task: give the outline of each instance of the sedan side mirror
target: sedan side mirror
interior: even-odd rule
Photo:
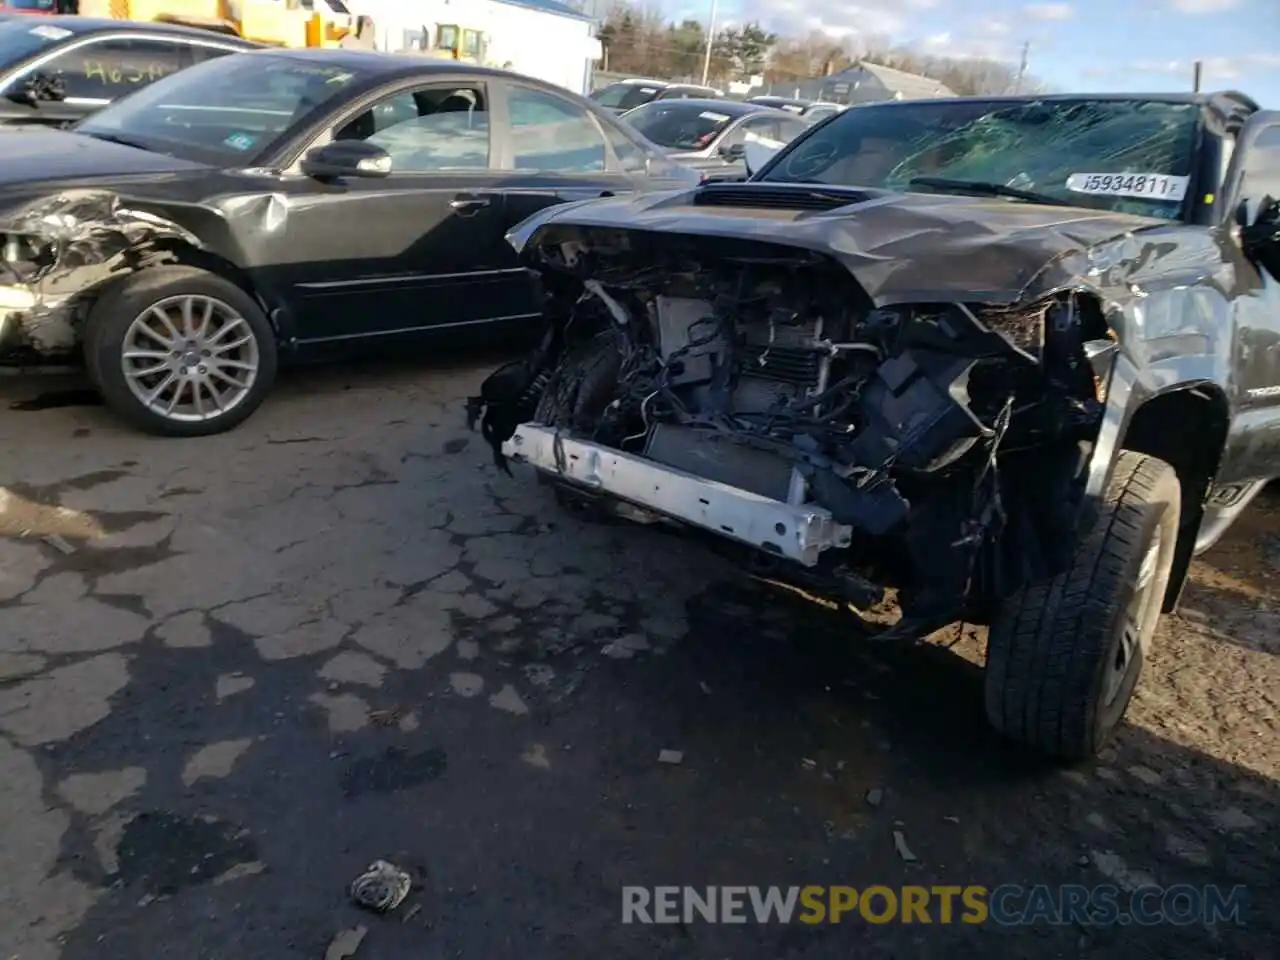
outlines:
[[[722,158],[728,162],[737,162],[742,161],[745,157],[745,143],[737,143],[723,146],[719,151]]]
[[[307,176],[319,179],[370,178],[385,178],[392,172],[392,157],[380,147],[360,140],[338,140],[312,149],[304,155],[300,169]]]
[[[65,83],[60,75],[35,71],[26,76],[5,94],[11,101],[35,107],[42,102],[59,102],[65,99]]]

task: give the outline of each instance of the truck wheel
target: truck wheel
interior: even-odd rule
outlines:
[[[1092,532],[1083,539],[1069,569],[1049,581],[1029,585],[1001,605],[989,629],[985,685],[986,713],[991,724],[1005,736],[1061,760],[1081,759],[1094,755],[1119,725],[1134,690],[1158,620],[1171,571],[1180,515],[1180,485],[1172,466],[1156,458],[1126,451],[1121,454]]]
[[[189,437],[209,435],[229,430],[248,418],[264,399],[277,375],[277,341],[270,323],[252,297],[228,279],[189,266],[161,266],[129,276],[102,295],[90,309],[84,336],[85,363],[108,408],[144,431],[164,436]]]

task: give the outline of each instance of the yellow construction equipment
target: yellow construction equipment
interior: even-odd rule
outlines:
[[[320,14],[304,9],[297,0],[79,0],[80,15],[139,21],[156,21],[192,26],[217,32],[238,35],[250,40],[271,45],[290,47],[330,47],[338,45],[350,26],[345,20],[327,20]]]
[[[417,53],[437,59],[449,59],[478,64],[485,64],[486,38],[483,31],[460,26],[456,24],[437,24],[432,35],[425,27],[416,49]]]

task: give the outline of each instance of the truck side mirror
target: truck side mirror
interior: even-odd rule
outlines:
[[[1241,241],[1245,254],[1252,260],[1266,268],[1274,276],[1280,279],[1280,201],[1268,195],[1262,203],[1253,222],[1241,228]]]

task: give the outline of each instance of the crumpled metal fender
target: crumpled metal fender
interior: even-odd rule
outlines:
[[[21,235],[37,239],[46,245],[37,261],[26,269],[0,259],[0,345],[6,352],[13,347],[27,347],[41,355],[56,355],[71,352],[79,343],[73,308],[77,298],[107,281],[145,265],[149,251],[159,242],[172,239],[202,249],[202,241],[183,227],[163,217],[125,205],[117,194],[107,190],[82,189],[68,190],[17,205],[0,214],[0,234]]]

